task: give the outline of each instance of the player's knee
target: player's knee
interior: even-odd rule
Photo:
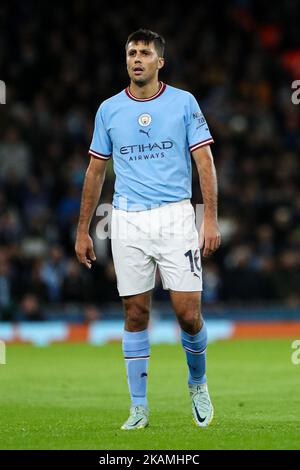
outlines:
[[[195,334],[201,329],[203,324],[203,320],[201,315],[198,309],[187,309],[180,315],[178,317],[181,328],[185,331],[190,333],[191,334]]]
[[[140,331],[147,328],[149,317],[149,308],[145,305],[130,302],[128,303],[124,302],[125,312],[125,328],[130,331]]]
[[[131,315],[126,315],[125,320],[125,329],[128,331],[141,331],[147,328],[148,324],[148,318],[144,316],[142,317],[138,315],[134,314],[129,314]]]

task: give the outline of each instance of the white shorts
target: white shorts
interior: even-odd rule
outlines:
[[[163,288],[178,291],[202,291],[202,272],[198,233],[195,223],[195,214],[189,198],[181,201],[164,205],[153,209],[134,212],[125,211],[113,208],[111,223],[112,252],[117,279],[117,285],[120,296],[127,296],[145,292],[153,289],[155,282],[155,277],[157,266],[159,267]]]

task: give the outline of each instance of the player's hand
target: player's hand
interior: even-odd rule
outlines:
[[[203,257],[208,257],[212,255],[219,247],[221,243],[221,236],[217,220],[215,219],[204,219],[202,223],[200,228],[199,239],[199,246],[201,250],[203,247]]]
[[[92,264],[93,263],[91,262],[96,260],[96,258],[93,247],[93,242],[91,238],[88,233],[77,233],[75,248],[76,255],[79,262],[83,264],[89,269],[91,269]]]

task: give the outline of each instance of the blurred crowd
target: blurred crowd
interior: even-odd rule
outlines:
[[[142,6],[124,3],[114,10],[95,0],[76,0],[67,4],[12,0],[0,5],[0,77],[7,85],[7,105],[0,105],[0,312],[3,319],[43,319],[44,306],[86,305],[87,317],[97,318],[106,303],[119,301],[109,240],[100,240],[95,234],[98,217],[94,217],[91,232],[94,240],[97,260],[90,271],[78,264],[74,249],[82,186],[88,162],[88,152],[93,130],[95,114],[100,102],[128,86],[124,45],[129,34],[142,26],[161,33],[166,38],[166,65],[160,74],[164,82],[190,91],[196,95],[216,143],[212,146],[219,182],[219,212],[222,246],[214,257],[204,262],[204,299],[207,304],[254,302],[258,305],[273,302],[300,307],[300,188],[299,167],[300,135],[299,108],[291,102],[293,71],[282,58],[300,49],[295,0],[276,5],[248,0],[220,2],[206,0],[190,8],[175,2],[151,2]],[[110,162],[100,202],[111,202],[114,184],[114,172]],[[201,193],[195,168],[193,174],[193,204],[201,202]],[[160,301],[168,298],[158,275],[153,297]]]

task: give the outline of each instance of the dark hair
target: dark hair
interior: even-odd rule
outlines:
[[[156,50],[159,56],[159,57],[163,57],[164,53],[165,40],[164,39],[161,35],[150,30],[142,28],[130,34],[127,40],[125,48],[127,50],[128,45],[131,41],[136,43],[140,41],[145,43],[146,44],[150,44],[148,43],[153,42]]]

